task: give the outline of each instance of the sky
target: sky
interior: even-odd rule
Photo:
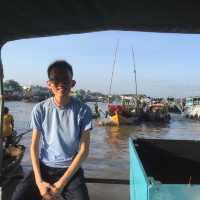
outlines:
[[[46,86],[47,76],[46,71],[49,64],[56,60],[64,59],[72,65],[74,70],[74,78],[77,83],[75,89],[84,89],[108,94],[114,59],[114,54],[116,47],[117,41],[119,41],[119,48],[117,53],[115,69],[112,86],[112,94],[135,93],[133,60],[131,54],[131,48],[134,48],[136,71],[137,69],[138,93],[158,97],[165,97],[169,96],[182,97],[200,95],[200,35],[190,34],[155,33],[122,31],[104,31],[102,32],[97,32],[57,36],[32,39],[26,39],[9,42],[4,45],[1,54],[4,70],[5,80],[13,79],[26,86],[33,85],[37,85]]]

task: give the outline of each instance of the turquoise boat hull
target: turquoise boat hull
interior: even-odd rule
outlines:
[[[200,142],[192,141],[154,140],[137,139],[133,140],[130,137],[129,142],[130,164],[130,199],[133,200],[200,200],[200,150]]]

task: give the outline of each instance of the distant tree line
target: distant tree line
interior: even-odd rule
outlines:
[[[13,80],[7,80],[3,83],[4,89],[4,90],[8,91],[23,92],[24,90],[23,86],[20,85],[17,81]],[[79,89],[75,91],[77,95],[79,95],[83,97],[89,96],[90,95],[96,97],[100,96],[104,97],[107,96],[99,92],[92,92],[89,90],[88,90]],[[34,85],[30,86],[30,88],[34,88],[34,90],[40,91],[45,90],[43,89],[47,87],[43,87],[38,85],[32,86]]]
[[[16,91],[22,92],[23,90],[23,88],[17,81],[13,80],[8,80],[3,83],[4,89]]]

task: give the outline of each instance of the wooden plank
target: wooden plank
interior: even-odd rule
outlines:
[[[85,178],[86,182],[89,183],[94,183],[109,184],[118,184],[125,185],[129,185],[129,180],[125,179],[111,179],[97,178]]]

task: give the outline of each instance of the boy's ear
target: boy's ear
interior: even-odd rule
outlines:
[[[53,95],[52,88],[51,89],[51,84],[48,80],[47,82],[47,86],[51,96]]]
[[[49,90],[51,89],[50,82],[51,81],[47,81],[47,86]]]
[[[72,80],[72,86],[73,88],[76,84],[76,81],[74,80]]]

